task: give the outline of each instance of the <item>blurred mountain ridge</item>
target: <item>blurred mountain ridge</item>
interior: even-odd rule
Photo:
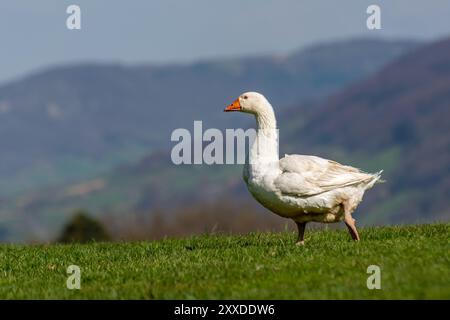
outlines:
[[[252,201],[241,179],[241,166],[175,166],[170,161],[170,133],[175,128],[182,127],[190,129],[194,120],[204,120],[204,127],[231,128],[252,126],[253,120],[240,114],[223,115],[222,108],[244,90],[256,90],[266,94],[276,108],[281,132],[281,153],[315,154],[358,166],[369,171],[385,169],[386,185],[378,186],[369,192],[361,209],[364,223],[408,223],[448,218],[449,171],[447,167],[449,127],[445,121],[449,103],[449,39],[419,47],[416,42],[359,39],[322,45],[283,57],[276,56],[221,60],[174,66],[139,66],[81,65],[58,68],[37,74],[0,88],[0,116],[0,127],[5,133],[0,145],[13,163],[26,169],[11,169],[5,156],[0,174],[17,181],[17,171],[24,182],[36,173],[29,168],[35,165],[43,180],[25,192],[18,187],[15,195],[4,195],[0,205],[0,227],[10,228],[4,239],[20,240],[31,230],[36,237],[44,239],[56,231],[75,208],[84,208],[96,214],[125,214],[129,212],[148,212],[156,208],[169,208],[211,201],[226,194],[229,198]],[[16,163],[13,150],[27,154]],[[427,152],[434,152],[431,166],[427,166]],[[31,131],[15,132],[13,124]],[[49,181],[47,172],[53,172],[56,179]],[[16,137],[19,144],[11,143]]]
[[[6,196],[41,186],[84,179],[106,171],[117,165],[138,159],[150,151],[163,147],[169,147],[171,130],[179,127],[190,128],[193,120],[202,120],[205,127],[232,128],[244,125],[247,120],[236,116],[224,117],[220,110],[243,90],[255,90],[263,92],[280,108],[302,101],[314,100],[335,92],[347,84],[362,78],[376,71],[383,65],[403,53],[416,47],[419,43],[412,41],[387,41],[376,39],[357,39],[322,45],[299,51],[286,56],[264,56],[216,60],[183,65],[154,66],[150,65],[127,66],[115,64],[79,64],[49,68],[0,87],[0,149],[2,156],[0,167],[0,195]]]

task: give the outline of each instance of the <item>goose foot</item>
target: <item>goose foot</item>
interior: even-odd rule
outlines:
[[[296,244],[297,245],[302,246],[300,245],[304,245],[304,236],[306,224],[306,222],[295,222],[297,226],[298,230],[298,238]]]

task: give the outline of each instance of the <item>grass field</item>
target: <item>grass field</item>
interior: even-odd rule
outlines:
[[[450,299],[450,223],[418,226],[371,228],[361,229],[362,242],[352,243],[346,231],[342,230],[311,231],[307,232],[306,245],[302,247],[294,246],[295,233],[256,233],[242,236],[214,235],[197,236],[188,239],[133,243],[96,243],[84,245],[0,245],[0,299],[7,299],[173,299],[355,299],[433,299]],[[81,269],[81,290],[66,289],[67,270],[68,265],[78,265]],[[381,269],[381,290],[369,290],[366,285],[368,265],[378,265]]]

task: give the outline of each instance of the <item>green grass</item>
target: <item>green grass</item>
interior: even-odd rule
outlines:
[[[280,233],[256,233],[242,236],[214,235],[197,236],[187,239],[172,239],[153,242],[129,243],[97,243],[82,245],[0,245],[0,299],[24,298],[29,299],[89,299],[94,298],[117,299],[299,299],[433,299],[450,299],[450,265],[449,248],[450,224],[371,228],[360,229],[362,241],[358,243],[350,241],[347,232],[342,230],[308,231],[306,245],[302,247],[294,246],[295,234],[290,232]],[[66,289],[66,269],[71,263],[81,267],[81,290],[70,290]],[[366,285],[368,275],[366,271],[369,265],[381,266],[381,290],[369,290]]]

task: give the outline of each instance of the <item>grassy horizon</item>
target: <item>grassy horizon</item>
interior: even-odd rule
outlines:
[[[450,224],[361,228],[362,242],[353,243],[345,230],[314,230],[307,233],[305,246],[299,247],[294,244],[296,234],[292,232],[272,233],[255,233],[244,235],[204,235],[181,239],[170,239],[148,242],[122,243],[100,243],[61,245],[0,245],[0,299],[7,299],[450,299],[450,265],[449,246]],[[78,265],[81,269],[81,290],[66,289],[67,270],[68,265]],[[381,269],[381,290],[369,290],[366,285],[368,265],[378,265]]]

